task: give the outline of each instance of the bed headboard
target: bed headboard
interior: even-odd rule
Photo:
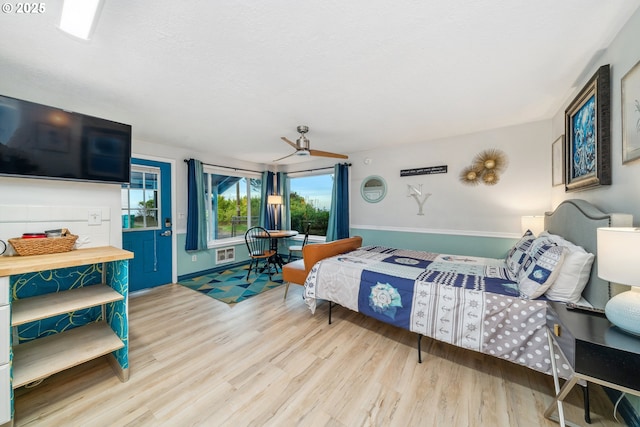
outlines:
[[[545,229],[550,233],[559,235],[573,243],[596,255],[592,268],[590,278],[582,294],[585,299],[595,307],[603,308],[610,297],[620,290],[613,289],[612,284],[599,278],[597,270],[597,247],[596,228],[601,227],[608,227],[612,226],[623,227],[632,227],[632,216],[627,214],[607,214],[585,200],[577,199],[571,199],[562,202],[554,211],[545,213]]]

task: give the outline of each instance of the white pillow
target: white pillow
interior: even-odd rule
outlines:
[[[528,298],[532,299],[537,298],[542,295],[552,286],[560,272],[561,267],[567,250],[546,238],[537,238],[531,245],[527,254],[527,257],[520,270],[518,283],[521,294]]]
[[[589,253],[583,248],[572,243],[559,236],[551,234],[545,231],[539,236],[546,236],[560,246],[567,248],[567,253],[556,280],[545,293],[548,298],[553,300],[560,301],[577,303],[581,299],[581,295],[589,279],[593,262],[595,258],[594,254]]]

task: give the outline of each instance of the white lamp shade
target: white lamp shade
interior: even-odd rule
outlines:
[[[631,227],[613,227],[609,228],[597,228],[597,256],[598,276],[604,280],[620,284],[634,286],[640,286],[640,229]]]
[[[635,286],[631,291],[623,292],[611,298],[606,304],[605,311],[608,320],[622,330],[635,335],[640,335],[640,289],[636,287],[640,285],[640,258],[638,248],[640,248],[640,229],[627,227],[623,228],[617,227],[610,228],[597,228],[597,256],[598,276],[602,279],[619,284]]]
[[[283,199],[281,195],[269,195],[267,201],[268,204],[276,205],[280,205],[283,204]]]
[[[521,230],[523,234],[529,229],[536,237],[544,230],[544,216],[521,216]]]

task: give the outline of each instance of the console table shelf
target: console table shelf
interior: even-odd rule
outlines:
[[[120,294],[107,285],[101,284],[97,284],[51,294],[43,295],[17,300],[12,304],[12,326],[16,326],[61,314],[68,313],[73,311],[105,304],[111,302],[123,300],[124,296]]]
[[[0,256],[0,385],[0,426],[13,420],[13,394],[11,390],[39,381],[59,372],[105,355],[120,379],[127,382],[129,375],[128,346],[128,260],[135,256],[132,252],[113,247],[96,247],[55,254],[27,256]],[[45,335],[40,331],[51,331],[50,335]]]
[[[13,347],[14,354],[13,371],[13,389],[17,388],[109,353],[124,347],[123,343],[105,322],[98,322],[53,335],[41,338],[22,344]]]
[[[97,263],[101,263],[133,258],[133,253],[113,247],[97,247],[93,248],[80,249],[62,253],[44,255],[0,257],[0,277],[32,272],[79,266]]]

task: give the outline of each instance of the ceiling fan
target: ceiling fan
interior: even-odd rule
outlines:
[[[310,146],[310,141],[305,135],[309,130],[308,126],[301,125],[297,126],[297,130],[300,135],[295,143],[285,137],[281,137],[282,140],[293,147],[296,151],[293,153],[273,161],[276,162],[294,155],[301,156],[314,156],[347,159],[347,155],[340,154],[317,150],[311,149]]]

